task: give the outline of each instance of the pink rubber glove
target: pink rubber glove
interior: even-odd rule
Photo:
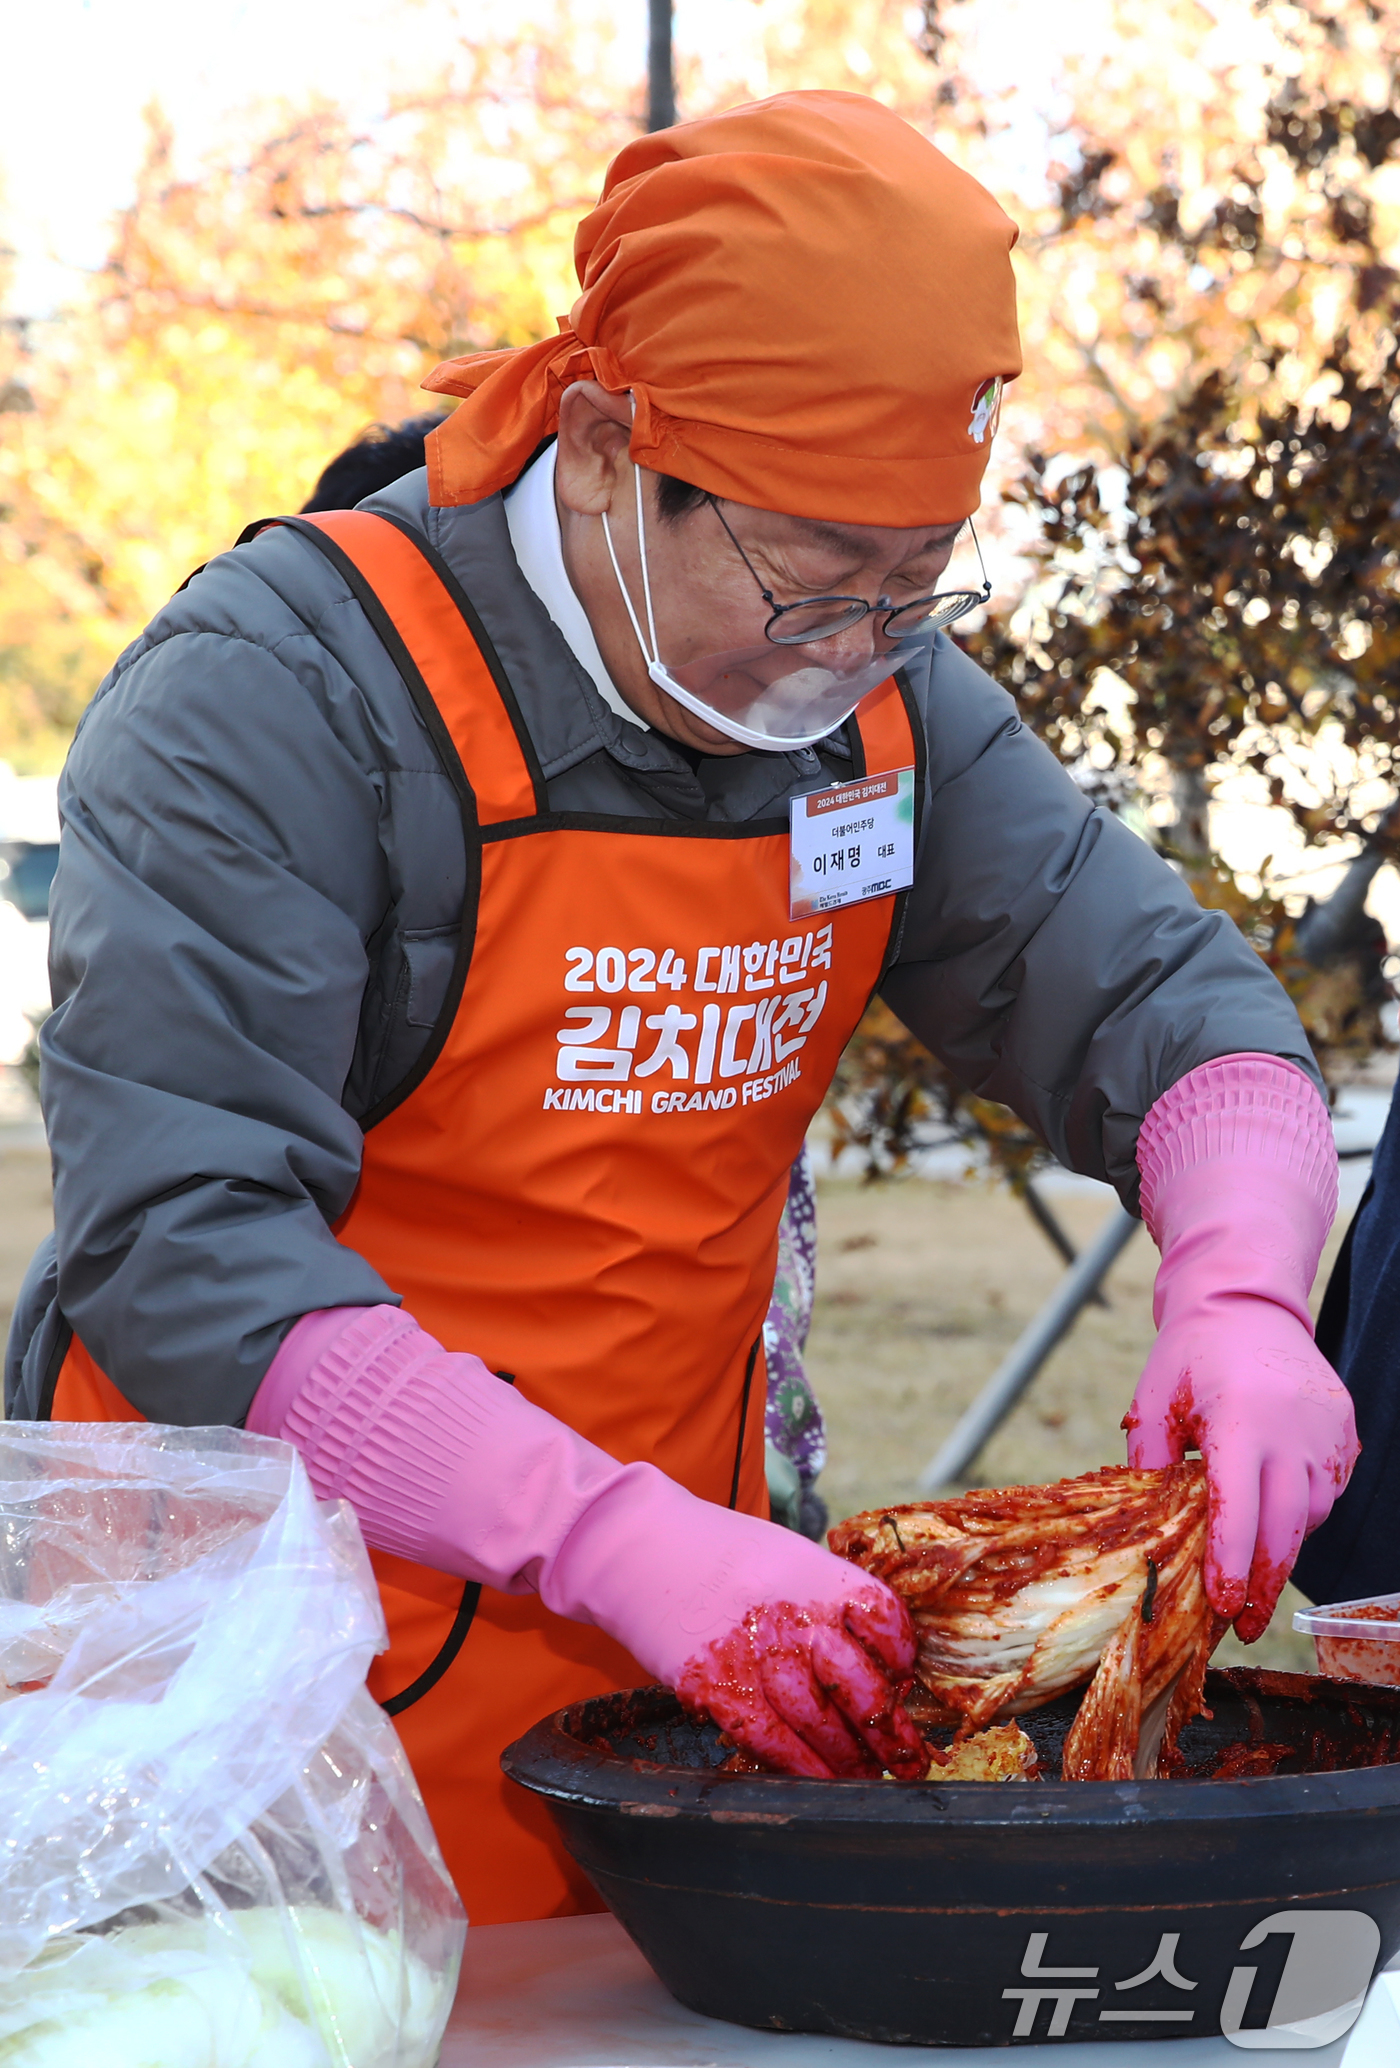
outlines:
[[[551,1611],[604,1629],[694,1708],[706,1712],[749,1754],[774,1770],[812,1776],[895,1774],[922,1779],[930,1757],[899,1703],[915,1661],[913,1632],[905,1608],[884,1584],[789,1530],[697,1499],[649,1464],[623,1465],[526,1400],[471,1355],[448,1353],[398,1308],[324,1310],[301,1319],[284,1342],[249,1412],[247,1427],[296,1444],[319,1497],[349,1499],[370,1545],[513,1593],[535,1589]]]
[[[1350,1396],[1315,1346],[1307,1298],[1336,1205],[1337,1165],[1330,1118],[1311,1081],[1299,1070],[1270,1056],[1238,1054],[1196,1068],[1159,1098],[1144,1122],[1138,1147],[1143,1217],[1162,1253],[1152,1310],[1160,1331],[1124,1423],[1133,1467],[1164,1467],[1197,1448],[1207,1464],[1211,1490],[1211,1522],[1205,1574],[1208,1597],[1248,1643],[1263,1634],[1305,1534],[1324,1520],[1359,1455]]]

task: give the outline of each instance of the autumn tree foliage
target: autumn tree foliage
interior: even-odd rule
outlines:
[[[1101,242],[1117,230],[1133,265],[1113,277],[1114,341],[1085,344],[1084,371],[1115,398],[1102,449],[1069,466],[1063,447],[1032,443],[1010,495],[1032,540],[1033,582],[1020,610],[975,637],[977,656],[1015,690],[1030,721],[1062,754],[1103,780],[1153,781],[1175,808],[1160,837],[1203,901],[1231,911],[1294,994],[1324,1066],[1352,1060],[1382,1040],[1373,944],[1317,971],[1297,951],[1296,914],[1266,883],[1244,885],[1211,853],[1209,799],[1219,786],[1283,809],[1308,846],[1395,840],[1387,818],[1400,786],[1400,345],[1400,9],[1310,3],[1267,10],[1275,46],[1232,108],[1218,107],[1207,193],[1188,204],[1177,143],[1144,158],[1140,132],[1115,145],[1086,119],[1078,165],[1059,182],[1063,240]],[[1162,339],[1161,391],[1141,391],[1142,338]]]
[[[1085,111],[1078,166],[1059,180],[1059,231],[1045,238],[1045,272],[1064,272],[1064,247],[1085,241],[1098,250],[1115,318],[1106,335],[1080,338],[1079,372],[1112,401],[1078,440],[1030,438],[1007,497],[1022,514],[1036,576],[1021,612],[982,633],[978,653],[1016,688],[1031,721],[1069,759],[1093,743],[1104,766],[1160,755],[1169,774],[1202,779],[1238,770],[1255,772],[1275,802],[1296,801],[1288,766],[1330,732],[1346,741],[1345,772],[1306,752],[1314,786],[1327,774],[1327,789],[1298,815],[1311,838],[1369,832],[1394,794],[1396,661],[1400,654],[1400,464],[1395,447],[1400,299],[1400,8],[1313,4],[1267,10],[1278,42],[1248,107],[1220,108],[1210,186],[1188,211],[1180,179],[1181,144],[1167,141],[1143,162],[1139,132],[1113,148]],[[1132,694],[1131,725],[1116,730],[1101,713],[1121,686]],[[1132,267],[1107,264],[1111,233]],[[1157,381],[1142,387],[1143,355],[1155,360]],[[1064,324],[1053,319],[1054,351],[1064,351]]]
[[[1204,903],[1228,909],[1295,998],[1324,1069],[1352,1063],[1384,1041],[1377,935],[1317,968],[1299,951],[1297,903],[1266,881],[1242,880],[1212,851],[1210,801],[1220,785],[1280,809],[1308,847],[1367,841],[1394,851],[1400,699],[1400,363],[1400,7],[1316,0],[1293,6],[1137,6],[1120,1],[1101,53],[1070,68],[1071,111],[1057,141],[1053,184],[1022,238],[1029,357],[1005,502],[1029,566],[1021,599],[967,637],[974,655],[1017,694],[1024,715],[1087,785],[1112,800],[1146,792],[1159,821],[1158,838]],[[837,1127],[878,1167],[904,1159],[930,1123],[976,1144],[1018,1184],[1034,1170],[1038,1147],[1010,1116],[968,1095],[878,1007],[843,1062]],[[926,10],[937,57],[954,60],[968,8]]]
[[[0,390],[0,756],[26,766],[56,766],[80,709],[113,657],[191,569],[231,542],[250,518],[299,505],[328,457],[366,426],[423,410],[420,379],[443,356],[545,336],[576,293],[571,258],[574,225],[596,198],[608,159],[643,125],[645,48],[621,43],[606,0],[536,0],[505,36],[464,30],[438,74],[387,98],[381,120],[360,126],[332,102],[252,111],[241,144],[182,170],[171,115],[154,109],[136,196],[116,221],[108,263],[76,304],[54,323],[0,325],[8,356]],[[691,113],[799,84],[872,89],[916,119],[929,103],[929,66],[888,0],[760,0],[746,41],[707,71],[681,61],[681,105]]]
[[[53,765],[85,700],[113,657],[192,567],[233,541],[251,517],[298,506],[328,458],[368,424],[422,411],[421,377],[442,355],[540,336],[568,304],[567,263],[573,224],[591,202],[605,161],[636,128],[636,68],[623,75],[598,20],[561,0],[556,19],[487,43],[464,38],[439,77],[387,103],[382,121],[362,130],[332,103],[254,111],[243,142],[191,172],[179,169],[171,120],[153,108],[136,196],[116,220],[108,262],[85,295],[56,322],[8,327],[0,406],[0,755],[31,765]]]

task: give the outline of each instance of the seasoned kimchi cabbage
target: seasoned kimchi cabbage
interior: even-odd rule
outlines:
[[[914,1714],[931,1725],[956,1724],[958,1740],[1029,1711],[1086,1682],[1088,1686],[1064,1749],[1064,1778],[1109,1779],[1153,1776],[1170,1762],[1180,1730],[1201,1709],[1206,1663],[1224,1629],[1207,1602],[1203,1580],[1209,1497],[1203,1463],[1192,1461],[1162,1470],[1106,1469],[1049,1485],[974,1491],[946,1500],[870,1510],[836,1526],[829,1534],[831,1549],[886,1581],[908,1606],[918,1641]]]

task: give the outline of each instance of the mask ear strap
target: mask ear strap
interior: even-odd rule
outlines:
[[[659,664],[659,652],[650,587],[645,534],[645,520],[640,468],[633,461],[636,496],[638,539],[643,581],[644,599],[651,645],[649,650],[623,576],[613,542],[607,512],[601,514],[606,543],[613,570],[635,635],[649,669]],[[635,421],[635,396],[629,392],[632,416]]]
[[[656,632],[652,599],[650,588],[645,529],[644,502],[640,467],[633,461],[636,502],[638,535],[645,605],[651,642],[651,659],[659,662],[659,643]],[[635,401],[633,397],[633,413],[635,417]]]
[[[611,536],[607,513],[603,511],[602,520],[607,548],[617,583],[629,618],[643,656],[649,667],[653,664],[653,656],[648,651],[646,641],[622,574]]]

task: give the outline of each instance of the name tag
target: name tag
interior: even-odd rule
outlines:
[[[905,889],[912,883],[914,858],[914,768],[904,768],[791,800],[790,915],[799,919]]]

